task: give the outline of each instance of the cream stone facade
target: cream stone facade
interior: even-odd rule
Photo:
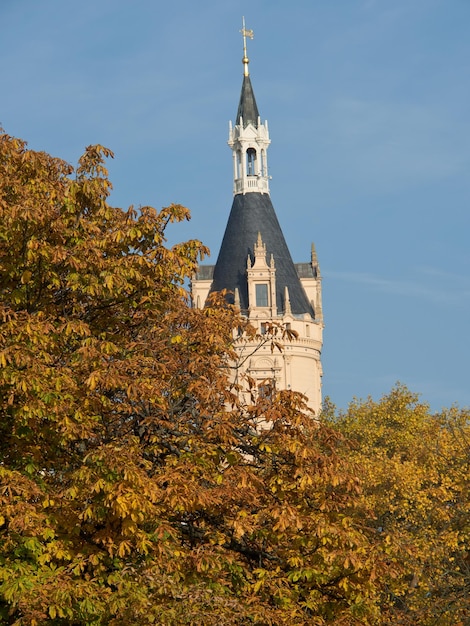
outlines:
[[[280,228],[270,197],[267,152],[270,142],[267,122],[261,123],[249,75],[246,48],[246,35],[252,32],[244,30],[244,79],[235,124],[230,123],[228,143],[232,151],[233,167],[233,204],[217,261],[215,266],[201,266],[191,282],[191,293],[194,306],[202,309],[210,292],[226,289],[230,292],[229,299],[259,332],[257,341],[248,341],[246,337],[235,337],[235,346],[243,365],[237,374],[247,374],[258,382],[261,390],[267,386],[300,392],[308,398],[308,404],[318,415],[322,400],[321,382],[322,378],[321,353],[322,349],[323,321],[320,268],[313,243],[309,262],[294,264]],[[289,338],[284,338],[282,351],[271,352],[270,343],[263,338],[270,323],[281,325],[286,329],[293,331]]]

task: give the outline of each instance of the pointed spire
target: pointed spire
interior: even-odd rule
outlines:
[[[260,117],[250,78],[247,74],[243,80],[242,88],[238,108],[235,123],[242,125],[245,129],[250,123],[257,129],[260,123]]]
[[[313,306],[315,314],[315,319],[321,322],[323,319],[322,303],[321,290],[321,282],[322,280],[320,272],[320,268],[315,247],[314,243],[312,241],[311,248],[311,265],[313,274],[317,280],[316,295],[315,301],[312,301]]]
[[[284,312],[287,315],[291,315],[292,313],[290,299],[288,286],[287,285],[285,286],[284,301],[285,301]]]
[[[240,296],[238,287],[235,288],[234,297],[234,305],[238,308],[240,309],[241,308],[240,303]]]
[[[230,124],[228,144],[232,150],[233,156],[234,195],[241,193],[258,193],[269,194],[269,182],[267,152],[270,142],[267,123],[262,124],[248,69],[248,58],[246,50],[246,37],[253,38],[253,31],[246,29],[244,19],[242,31],[244,46],[244,55],[243,59],[244,73],[242,87],[234,125]]]
[[[258,232],[257,242],[254,245],[254,262],[253,266],[260,264],[258,263],[266,264],[266,246],[263,242],[260,230]]]
[[[313,242],[312,241],[311,248],[311,264],[313,272],[315,277],[320,277],[320,269],[318,260],[315,246]]]

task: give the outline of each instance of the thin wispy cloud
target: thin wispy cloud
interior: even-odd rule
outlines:
[[[391,278],[376,275],[372,273],[364,272],[337,271],[333,270],[325,271],[325,276],[330,279],[344,281],[350,283],[361,284],[381,292],[390,294],[429,300],[435,303],[453,305],[457,303],[470,302],[470,277],[444,272],[437,268],[416,268],[412,273],[412,278]]]

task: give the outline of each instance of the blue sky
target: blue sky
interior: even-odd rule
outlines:
[[[249,44],[251,76],[261,117],[268,120],[272,143],[269,152],[271,196],[295,262],[309,260],[311,240],[315,242],[324,278],[324,393],[342,408],[355,396],[379,398],[401,380],[437,410],[450,405],[470,406],[470,258],[468,242],[470,230],[470,80],[469,0],[250,0],[174,0],[170,3],[153,0],[1,0],[0,75],[2,79],[0,122],[7,132],[27,140],[32,149],[44,150],[75,164],[86,145],[99,142],[115,151],[115,159],[108,165],[114,189],[111,201],[115,206],[184,204],[192,210],[192,221],[169,231],[169,242],[198,237],[211,248],[214,263],[232,202],[232,163],[227,141],[229,120],[235,117],[242,80],[241,16],[256,36]]]

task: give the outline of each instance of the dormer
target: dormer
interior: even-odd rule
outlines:
[[[277,315],[276,298],[276,271],[273,255],[268,265],[266,258],[266,245],[263,243],[261,233],[258,233],[258,238],[254,245],[254,260],[248,255],[247,264],[248,300],[250,317],[261,317],[272,318]]]

